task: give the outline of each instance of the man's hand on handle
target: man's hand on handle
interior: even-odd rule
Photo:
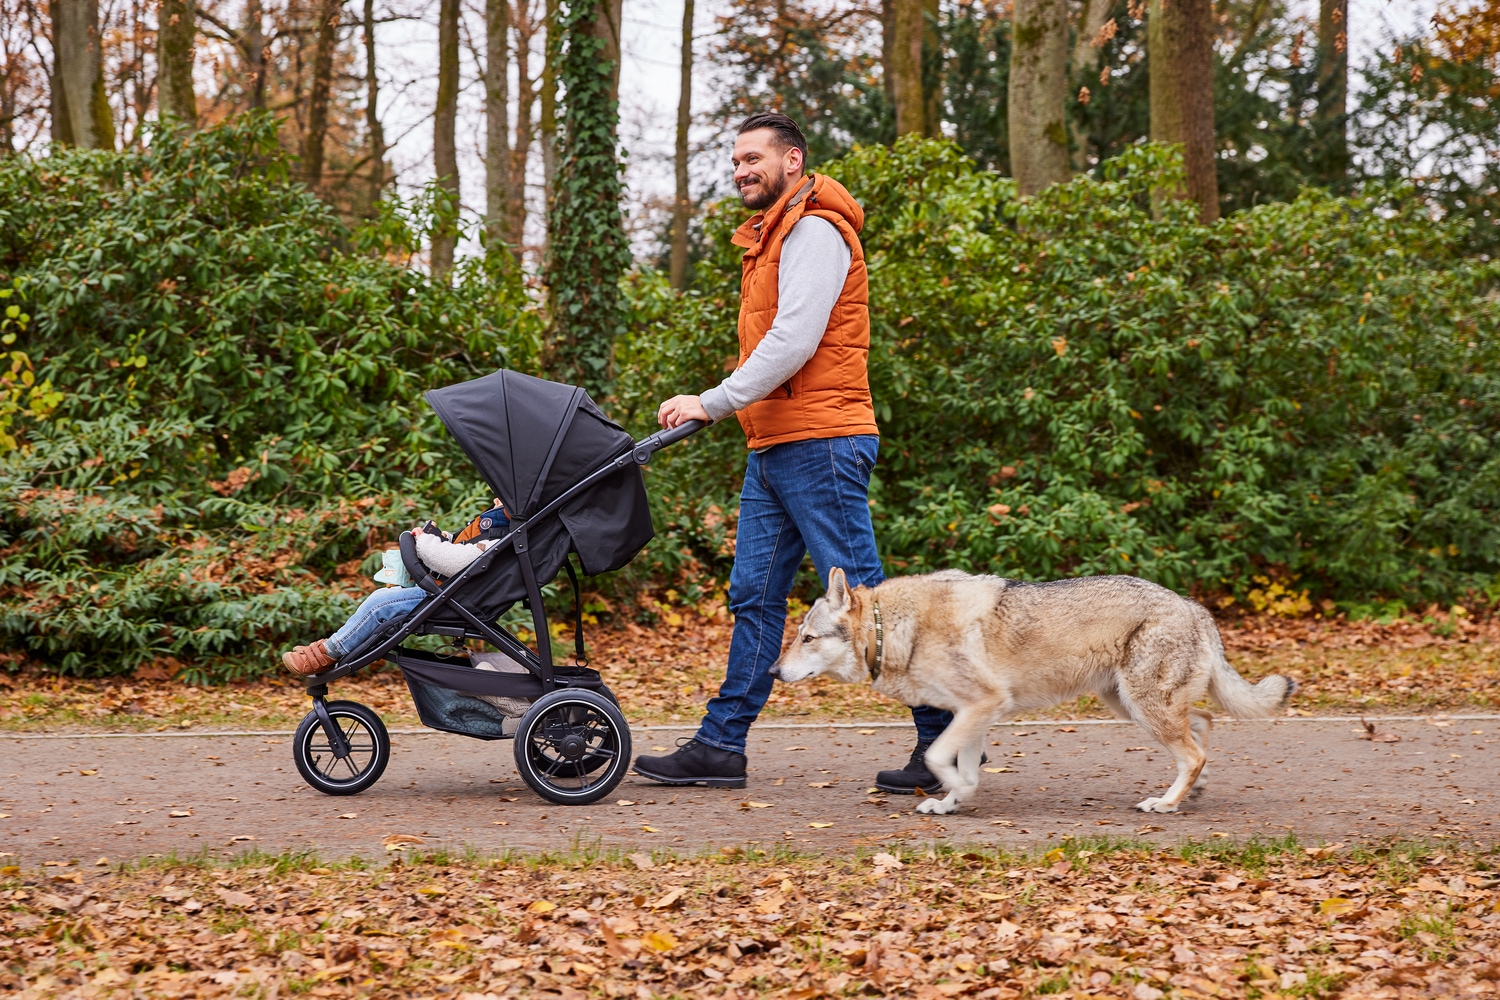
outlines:
[[[687,421],[695,419],[710,423],[710,418],[702,405],[700,397],[696,395],[677,395],[661,404],[658,411],[659,425],[665,429],[672,429]]]

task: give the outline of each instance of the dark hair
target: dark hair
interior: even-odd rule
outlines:
[[[806,137],[796,122],[787,115],[775,112],[756,112],[745,119],[739,125],[737,133],[742,134],[755,130],[768,129],[775,133],[777,143],[783,151],[790,147],[795,147],[802,152],[805,165],[808,149]]]

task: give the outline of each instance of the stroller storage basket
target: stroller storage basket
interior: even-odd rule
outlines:
[[[446,657],[423,651],[397,648],[386,656],[401,668],[423,726],[483,740],[509,739],[515,735],[519,716],[508,716],[498,708],[474,696],[488,695],[533,702],[546,692],[542,682],[531,673],[507,673],[476,669],[464,660]],[[554,667],[554,686],[558,688],[580,688],[605,691],[600,674],[595,669]]]

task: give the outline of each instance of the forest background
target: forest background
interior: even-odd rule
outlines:
[[[420,13],[333,1],[212,5],[0,0],[0,268],[6,372],[0,382],[0,645],[6,669],[238,678],[266,671],[275,649],[341,622],[396,531],[427,514],[456,523],[488,494],[421,400],[421,390],[507,366],[582,383],[631,431],[646,432],[660,398],[713,385],[733,362],[739,264],[726,238],[744,211],[691,179],[693,122],[713,138],[752,107],[779,107],[805,123],[815,165],[844,182],[866,207],[874,324],[871,375],[884,437],[871,510],[892,573],[951,566],[1027,578],[1101,572],[1138,573],[1233,611],[1302,616],[1486,615],[1500,597],[1496,364],[1500,182],[1500,4],[1455,2],[1351,66],[1347,2],[1327,0],[1309,17],[1271,0],[928,2],[816,5],[740,0],[702,37],[685,5],[674,196],[621,217],[620,2],[438,1],[432,183],[400,194],[382,119],[376,24]],[[648,473],[660,537],[626,573],[593,584],[591,614],[653,621],[688,607],[722,615],[744,439],[718,427],[661,456]],[[483,167],[482,205],[461,198],[456,113],[463,91],[483,103],[484,134],[465,137]],[[693,108],[693,78],[712,79],[713,103]]]

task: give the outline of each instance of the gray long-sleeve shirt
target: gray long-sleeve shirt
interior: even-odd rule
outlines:
[[[717,386],[701,394],[701,402],[708,415],[716,422],[762,399],[789,380],[815,353],[826,331],[831,312],[846,281],[852,258],[851,250],[835,226],[822,218],[808,215],[797,222],[783,243],[779,267],[777,312],[769,332],[740,367]]]

